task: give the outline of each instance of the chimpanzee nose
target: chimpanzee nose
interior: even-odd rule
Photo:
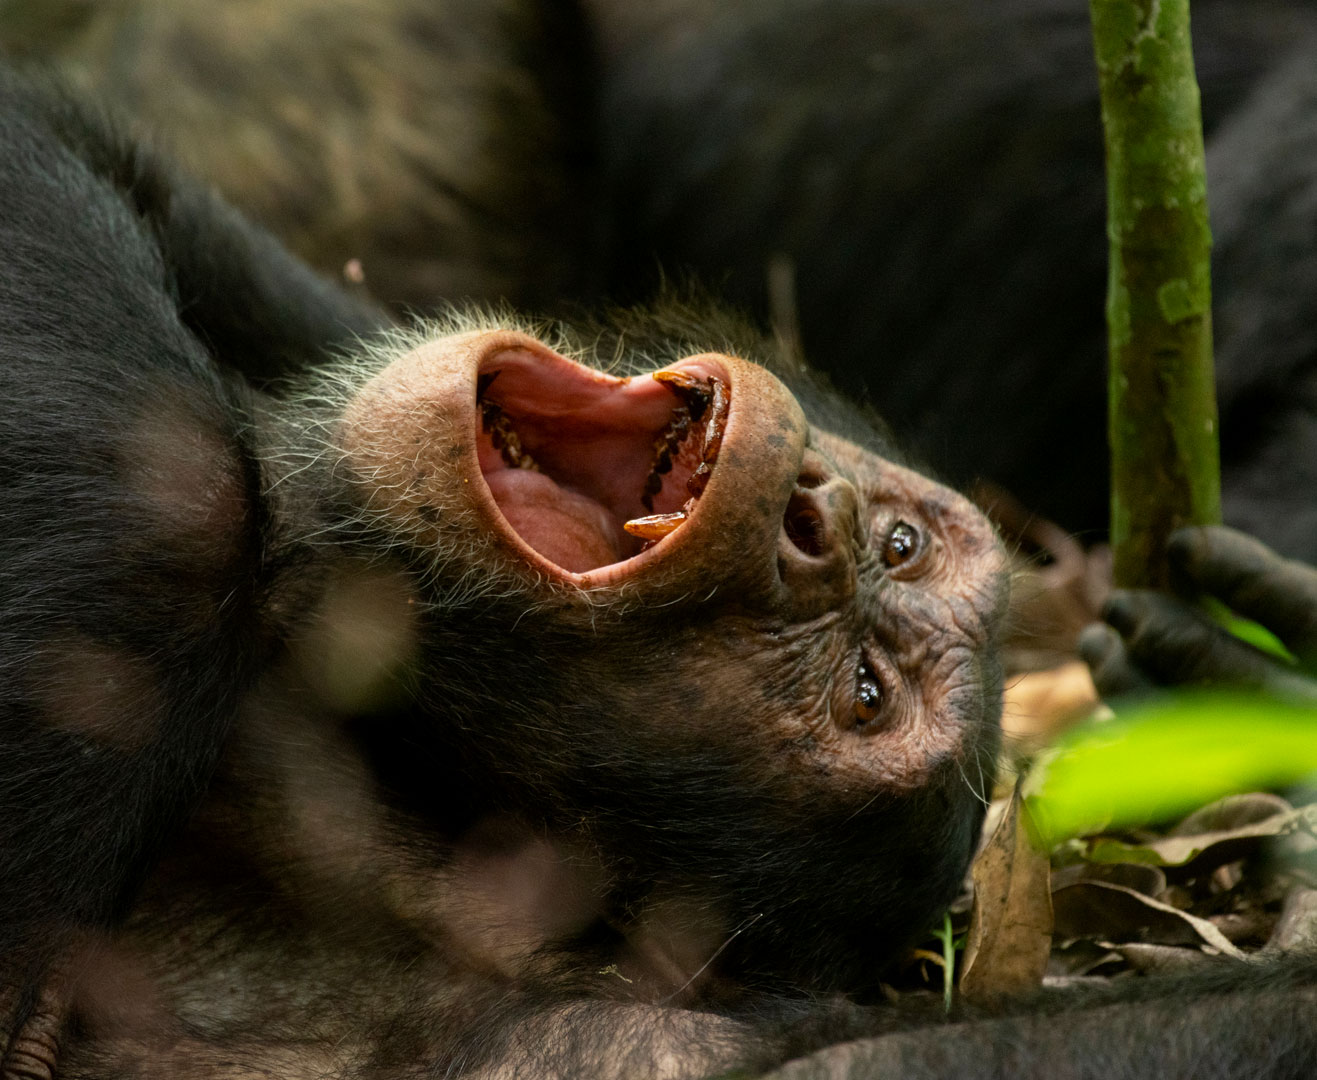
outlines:
[[[837,608],[853,596],[857,586],[857,561],[862,545],[859,494],[851,481],[833,473],[819,454],[807,452],[784,513],[777,546],[777,572],[787,595],[792,618],[807,619]]]

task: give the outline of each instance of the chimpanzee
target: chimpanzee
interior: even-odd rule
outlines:
[[[994,758],[1001,683],[994,647],[1004,607],[1005,557],[989,524],[964,498],[904,466],[880,430],[798,368],[759,366],[773,354],[730,322],[677,308],[596,326],[535,330],[505,314],[460,315],[407,332],[322,283],[233,212],[62,95],[6,76],[0,84],[0,370],[5,405],[0,417],[0,917],[5,1077],[58,1073],[62,1075],[403,1075],[533,1069],[536,1075],[687,1075],[783,1054],[783,1041],[730,1018],[781,1006],[812,1023],[809,994],[873,992],[885,962],[955,894],[975,844]]]
[[[170,139],[187,161],[326,271],[348,266],[385,302],[415,305],[473,295],[544,307],[594,293],[627,303],[649,295],[659,274],[693,273],[722,296],[777,322],[849,395],[867,394],[916,452],[958,482],[986,476],[1069,528],[1098,536],[1106,520],[1102,306],[1106,273],[1102,148],[1087,6],[1082,0],[481,0],[121,0],[11,0],[0,4],[0,43],[25,56],[48,57]],[[1311,261],[1317,8],[1310,0],[1195,0],[1192,16],[1208,146],[1227,519],[1294,556],[1316,559],[1317,410]]]
[[[848,1036],[880,1036],[789,1067],[798,1075],[1052,1075],[1062,1061],[1116,1076],[1183,1075],[1236,1053],[1280,1076],[1317,1057],[1311,965],[1200,982],[1169,1003],[1165,984],[1140,985],[1115,1000],[1073,998],[955,1027],[875,1004],[884,965],[955,893],[977,836],[996,740],[1005,558],[988,524],[963,498],[905,466],[880,425],[729,318],[683,306],[543,329],[488,311],[404,330],[322,282],[218,200],[55,89],[0,75],[0,488],[0,1074],[9,1077],[682,1076],[759,1069]],[[1186,1040],[1225,1008],[1236,1022],[1200,1049]]]

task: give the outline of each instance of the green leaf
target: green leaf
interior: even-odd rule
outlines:
[[[1218,599],[1208,596],[1201,599],[1209,614],[1216,622],[1234,636],[1258,649],[1291,665],[1297,666],[1298,662],[1294,656],[1274,634],[1261,624],[1236,614]]]
[[[1248,695],[1200,693],[1159,699],[1131,709],[1115,719],[1079,728],[1061,741],[1032,784],[1029,802],[1040,843],[1049,848],[1067,838],[1100,830],[1168,820],[1227,794],[1292,785],[1317,773],[1317,708]]]

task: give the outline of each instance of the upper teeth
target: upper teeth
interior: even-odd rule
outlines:
[[[659,371],[652,376],[682,401],[674,410],[668,423],[655,439],[653,464],[642,491],[642,502],[647,510],[653,510],[653,497],[662,490],[663,476],[671,470],[674,457],[690,433],[691,424],[700,422],[709,413],[701,449],[701,462],[686,479],[688,498],[680,511],[637,518],[624,523],[625,530],[652,543],[670,534],[686,521],[708,482],[722,442],[727,414],[727,396],[725,383],[713,376],[702,378],[681,371]]]

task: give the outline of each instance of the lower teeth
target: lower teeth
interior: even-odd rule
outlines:
[[[668,424],[654,441],[654,462],[643,489],[642,502],[646,509],[653,509],[653,497],[659,493],[662,487],[663,475],[671,471],[673,459],[679,451],[682,443],[689,433],[691,418],[690,410],[682,404],[674,411]]]
[[[482,402],[480,406],[483,431],[489,435],[494,448],[500,451],[503,461],[512,468],[525,469],[538,472],[540,468],[531,455],[522,449],[519,436],[508,421],[506,416],[498,406],[489,402]]]

